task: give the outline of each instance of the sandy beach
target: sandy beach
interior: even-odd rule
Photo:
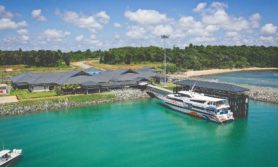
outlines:
[[[255,67],[252,67],[248,68],[242,68],[224,69],[218,69],[202,70],[194,71],[180,72],[174,74],[170,74],[169,77],[172,79],[178,79],[194,77],[217,74],[230,72],[247,71],[251,71],[268,70],[278,70],[278,68],[263,68]]]

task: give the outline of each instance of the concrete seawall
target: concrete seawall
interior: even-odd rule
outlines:
[[[29,113],[49,111],[62,109],[66,109],[75,107],[95,105],[99,104],[116,102],[123,101],[139,99],[145,98],[149,98],[149,95],[143,91],[136,89],[127,89],[123,90],[115,90],[111,91],[115,96],[115,98],[109,99],[91,101],[81,102],[69,102],[62,100],[56,103],[48,103],[47,101],[44,103],[27,105],[21,106],[16,104],[18,103],[13,103],[5,105],[0,105],[0,116],[16,115]],[[242,84],[237,84],[231,83],[239,86],[250,89],[246,93],[250,98],[251,99],[266,102],[274,103],[278,104],[278,88],[264,87],[255,86]]]

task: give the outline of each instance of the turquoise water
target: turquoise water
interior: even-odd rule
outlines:
[[[216,80],[227,82],[230,82],[242,84],[246,84],[258,86],[277,87],[278,87],[278,71],[247,71],[243,72],[235,72],[212,75],[201,77],[202,78]]]
[[[129,102],[109,104],[87,107],[71,109],[64,111],[48,112],[25,115],[21,116],[5,117],[0,118],[0,142],[4,142],[6,147],[13,148],[15,147],[24,149],[24,156],[14,165],[17,167],[58,167],[65,166],[69,167],[84,166],[114,166],[143,167],[156,166],[160,167],[167,166],[229,166],[233,167],[238,166],[278,166],[278,105],[274,105],[251,101],[250,106],[249,119],[241,119],[231,123],[223,125],[219,125],[178,113],[159,105],[155,99]]]

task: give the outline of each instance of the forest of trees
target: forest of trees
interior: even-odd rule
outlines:
[[[71,64],[70,63],[70,58],[64,53],[59,50],[57,51],[44,50],[34,51],[23,51],[20,49],[16,51],[0,51],[0,65],[11,65],[24,64],[30,66],[58,66],[62,64],[63,63],[67,65]]]
[[[73,61],[84,60],[90,58],[95,58],[100,56],[96,55],[101,51],[95,51],[93,52],[89,50],[85,51],[67,52],[63,52],[59,50],[57,51],[50,50],[26,51],[22,51],[20,48],[19,50],[13,51],[1,51],[0,49],[0,65],[11,65],[24,64],[30,66],[43,66],[47,67],[64,65],[70,65],[70,62]]]
[[[175,47],[166,49],[167,57],[167,61],[173,64],[175,64],[178,69],[198,69],[221,68],[236,68],[252,66],[263,67],[278,67],[278,47],[252,46],[197,46],[190,44],[188,47],[182,48]],[[58,66],[62,64],[70,65],[70,61],[84,60],[90,58],[99,58],[100,63],[113,64],[127,64],[145,62],[163,62],[163,58],[164,52],[163,48],[152,46],[147,47],[129,47],[115,48],[104,51],[99,50],[93,51],[88,50],[84,51],[66,52],[45,50],[33,51],[22,51],[21,49],[16,51],[0,51],[0,65],[25,64],[31,66]]]
[[[278,67],[278,47],[250,46],[195,46],[191,44],[188,47],[182,48],[175,47],[170,49],[166,49],[167,61],[172,63],[176,65],[180,69],[197,69],[220,68],[238,68],[251,66],[264,67]],[[114,64],[123,63],[127,64],[134,63],[138,63],[144,61],[159,62],[163,62],[164,49],[157,47],[151,46],[149,47],[128,47],[112,49],[103,52],[100,56],[100,62],[103,63]]]

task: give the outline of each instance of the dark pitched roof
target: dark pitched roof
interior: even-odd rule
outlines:
[[[60,77],[57,81],[56,80],[57,84],[61,85],[64,84],[65,81],[69,78],[81,72],[79,71],[71,71],[67,72],[63,74],[62,73],[61,79]]]
[[[23,73],[19,75],[12,77],[11,76],[11,81],[14,83],[19,82],[23,83],[27,83],[37,78],[38,76],[33,73],[27,72],[25,73]]]
[[[135,77],[136,79],[139,75],[136,73],[124,73],[126,74],[122,74],[118,76],[115,76],[111,79],[114,81],[126,81],[135,80]]]
[[[145,67],[135,70],[138,72],[143,72],[141,71],[145,72],[143,71],[147,72],[146,71],[150,72],[154,72],[156,70],[152,67]]]
[[[81,84],[88,81],[92,81],[97,83],[102,82],[119,81],[123,81],[121,80],[117,80],[120,78],[124,78],[125,76],[131,74],[129,73],[125,73],[128,70],[112,70],[108,71],[104,71],[100,73],[102,74],[89,76],[83,75],[68,77],[65,81],[64,79],[63,84]],[[125,74],[123,74],[124,72]],[[134,75],[133,73],[132,75]],[[127,78],[126,80],[128,80]]]
[[[175,81],[174,84],[184,86],[188,86],[192,87],[194,84],[196,88],[197,87],[212,89],[225,91],[236,92],[242,92],[250,90],[245,88],[244,88],[230,84],[223,83],[211,82],[206,81],[192,80],[181,80],[179,81]]]
[[[120,71],[119,73],[114,73],[112,79],[111,77],[111,81],[131,81],[138,80],[138,78],[145,79],[149,80],[150,78],[155,77],[159,77],[159,74],[155,73],[153,69],[151,68],[143,68],[135,71],[133,70]]]
[[[11,78],[12,82],[15,83],[20,83],[37,84],[48,84],[52,83],[61,84],[67,79],[70,77],[75,75],[81,71],[69,71],[67,72],[47,73],[24,73],[17,76]]]
[[[15,76],[10,77],[10,78],[12,82],[16,82],[25,76],[27,73],[23,73]]]
[[[63,81],[64,82],[60,84],[80,84],[88,81],[92,81],[93,80],[91,76],[83,75],[79,76],[76,76],[70,77]]]
[[[23,73],[14,77],[11,78],[12,82],[16,84],[21,84],[21,83],[34,85],[43,84],[52,84],[52,83],[60,85],[67,84],[80,84],[91,81],[96,83],[113,82],[121,82],[123,85],[123,82],[134,82],[146,79],[148,80],[153,77],[157,77],[161,74],[156,74],[152,68],[141,68],[143,69],[133,70],[125,69],[113,70],[103,71],[98,75],[90,75],[89,72],[83,71],[73,71],[63,72],[41,73]]]
[[[92,76],[92,80],[96,82],[104,82],[115,81],[119,78],[124,76],[125,75],[130,74],[125,72],[127,72],[127,70],[123,69],[119,69],[121,70],[115,70],[103,71],[100,75],[96,75]]]

